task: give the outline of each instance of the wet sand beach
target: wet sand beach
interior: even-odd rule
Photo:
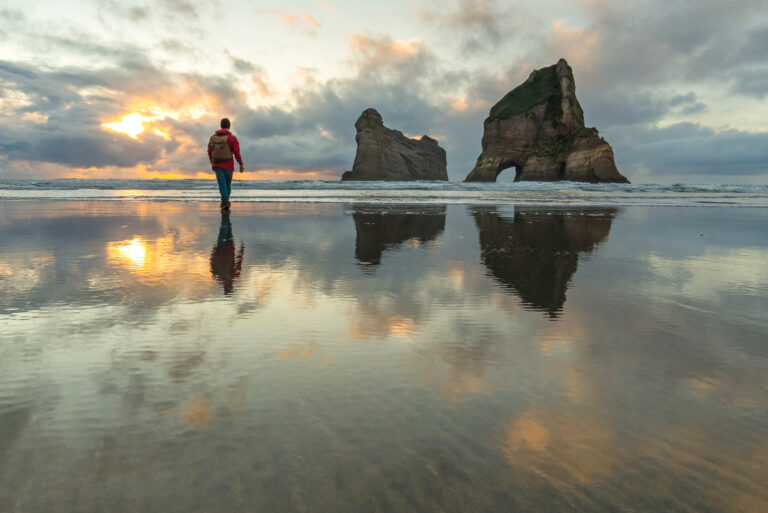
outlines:
[[[5,200],[0,207],[0,511],[27,513],[81,512],[508,512],[761,512],[768,511],[768,217],[766,208],[604,206],[573,207],[453,204],[285,203],[234,203],[232,214],[223,217],[213,202]]]

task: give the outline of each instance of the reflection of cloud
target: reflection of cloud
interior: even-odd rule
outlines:
[[[529,449],[535,451],[542,451],[546,449],[551,437],[551,432],[533,419],[523,417],[515,420],[513,422],[507,433],[507,439],[505,449],[510,452],[516,452],[522,449]]]
[[[17,293],[31,290],[41,285],[45,277],[45,272],[50,269],[55,265],[55,257],[51,254],[46,254],[42,253],[13,258],[8,255],[3,255],[4,261],[0,262],[0,291],[4,291],[8,298],[12,293]]]
[[[212,418],[210,400],[208,399],[201,399],[188,402],[182,409],[182,422],[189,424],[196,424],[206,429],[209,429],[209,425]]]
[[[294,344],[280,352],[280,358],[283,360],[290,360],[297,357],[306,360],[312,357],[320,346],[320,345],[315,342],[303,344]]]
[[[441,385],[440,390],[441,394],[453,402],[461,402],[469,400],[473,394],[483,394],[487,395],[490,393],[488,384],[482,376],[475,375],[469,370],[465,370],[457,372],[452,370],[448,381]]]
[[[694,257],[683,259],[673,259],[655,254],[648,255],[647,260],[650,267],[659,278],[661,283],[666,283],[680,295],[700,298],[715,299],[724,294],[728,295],[751,290],[756,284],[768,282],[768,268],[765,264],[766,252],[754,249],[726,249],[709,252],[708,258]]]
[[[379,313],[373,308],[360,308],[351,320],[348,334],[351,339],[356,340],[363,340],[373,338],[383,339],[390,335],[400,339],[411,340],[416,333],[418,328],[413,318],[398,314],[391,314]]]
[[[616,449],[612,430],[597,419],[583,414],[576,415],[554,414],[540,410],[529,410],[510,422],[507,429],[506,438],[502,446],[502,451],[512,465],[531,468],[538,474],[545,477],[556,486],[568,486],[572,483],[586,484],[610,475],[617,458]]]

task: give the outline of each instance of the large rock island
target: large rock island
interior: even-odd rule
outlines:
[[[466,176],[466,181],[493,182],[503,170],[514,166],[516,170],[515,181],[551,181],[566,180],[586,182],[607,182],[630,183],[616,168],[612,147],[599,134],[597,128],[585,128],[583,111],[575,95],[575,84],[572,69],[563,58],[557,64],[533,71],[526,81],[503,97],[491,110],[484,124],[482,151],[473,170]]]
[[[399,131],[385,127],[381,116],[375,109],[369,108],[362,113],[355,124],[356,132],[357,151],[352,170],[342,174],[342,180],[364,181],[369,180],[400,181],[425,180],[447,180],[446,153],[435,140],[425,135],[419,139],[408,138]]]

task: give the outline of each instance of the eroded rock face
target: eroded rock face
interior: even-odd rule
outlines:
[[[547,181],[568,180],[586,182],[629,182],[616,168],[612,148],[599,134],[596,128],[585,128],[583,111],[576,97],[572,69],[563,58],[555,65],[534,71],[525,82],[510,92],[494,106],[484,124],[482,151],[473,170],[467,176],[466,181],[494,182],[501,171],[513,166],[518,170],[514,181]]]
[[[352,170],[342,174],[342,180],[375,180],[398,181],[425,180],[447,180],[446,153],[435,140],[425,135],[419,139],[410,139],[399,131],[390,129],[384,126],[381,115],[373,108],[364,111],[355,124],[357,130],[356,139],[358,147]]]

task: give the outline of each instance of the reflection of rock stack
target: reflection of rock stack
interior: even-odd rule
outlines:
[[[410,240],[421,243],[433,240],[445,229],[446,206],[420,207],[416,210],[412,207],[402,207],[390,206],[382,207],[368,206],[366,207],[355,207],[353,215],[356,228],[356,241],[355,256],[361,262],[367,264],[379,264],[382,252],[386,249],[403,243]]]
[[[474,208],[473,213],[479,232],[482,261],[494,278],[520,296],[523,303],[537,310],[545,311],[553,318],[557,317],[565,302],[567,286],[578,265],[579,253],[591,251],[608,236],[616,209],[584,209],[564,211],[547,211],[539,209],[516,209],[513,218],[504,218],[489,208]]]

